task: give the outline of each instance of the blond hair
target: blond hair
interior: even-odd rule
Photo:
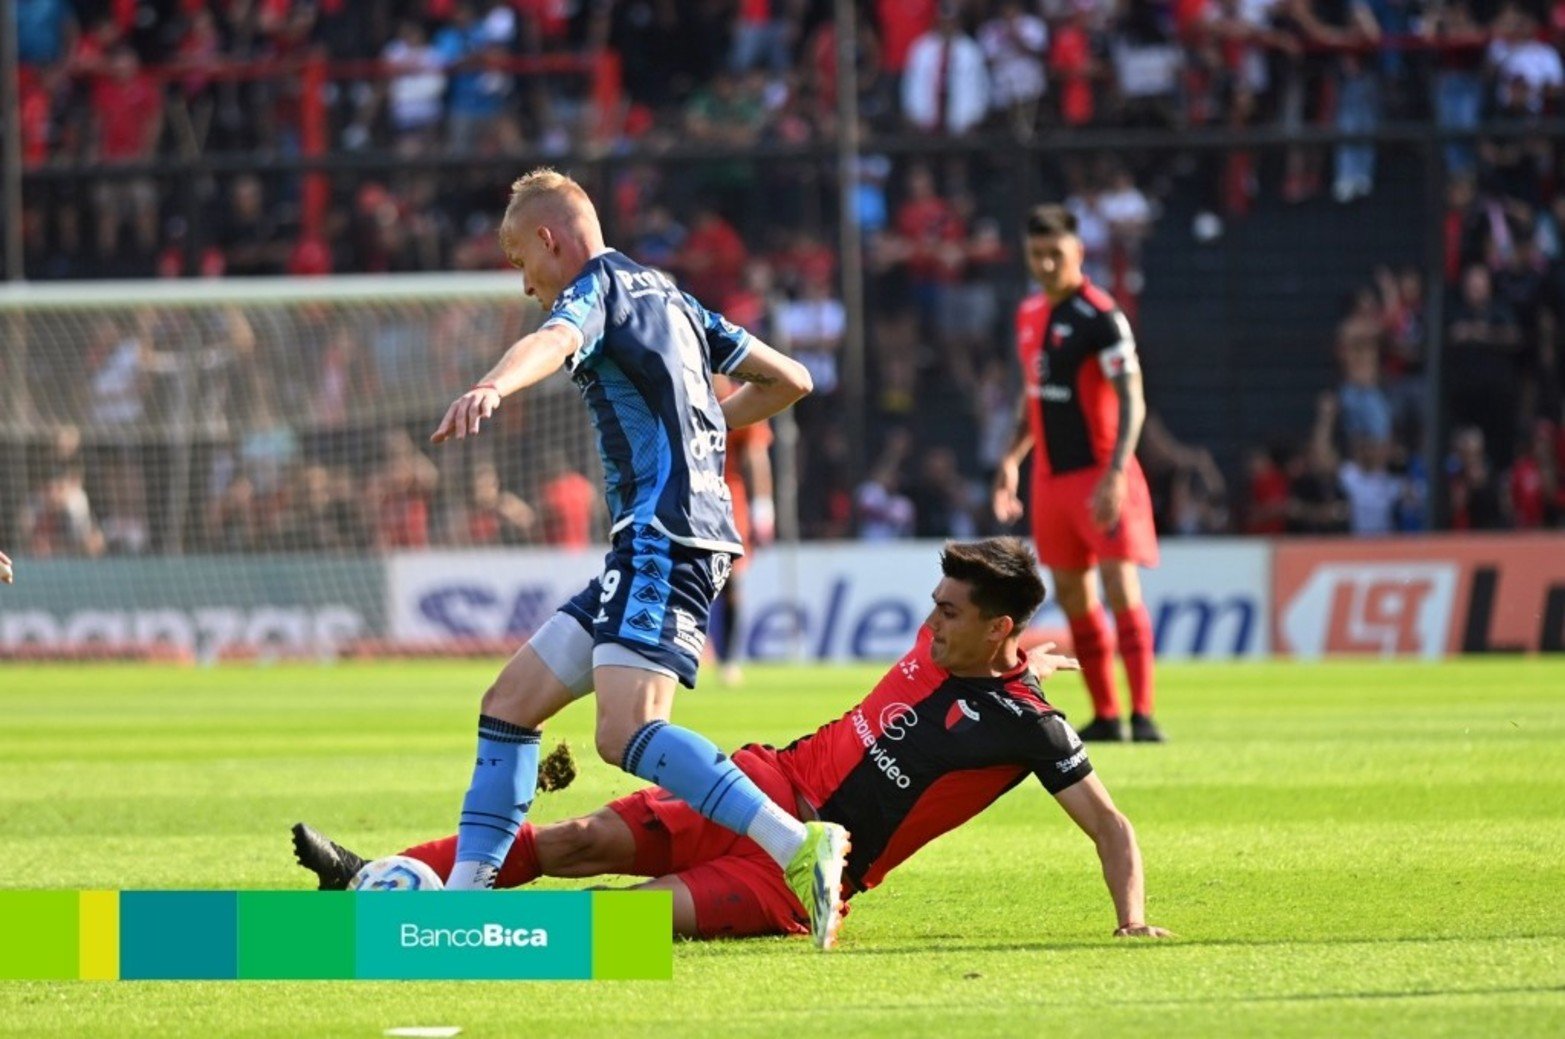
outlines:
[[[586,191],[572,178],[549,167],[539,167],[516,179],[511,186],[511,195],[501,224],[502,232],[524,209],[539,203],[549,204],[551,215],[566,215],[584,211],[596,217],[595,208]]]

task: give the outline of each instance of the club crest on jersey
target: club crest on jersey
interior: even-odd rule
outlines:
[[[946,728],[953,733],[963,733],[974,727],[980,719],[979,713],[963,699],[957,699],[948,711],[944,723]]]

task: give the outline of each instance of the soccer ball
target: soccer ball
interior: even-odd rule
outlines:
[[[355,875],[350,884],[350,889],[356,891],[414,891],[443,889],[443,883],[437,873],[426,864],[414,858],[399,855],[379,859],[368,863]]]

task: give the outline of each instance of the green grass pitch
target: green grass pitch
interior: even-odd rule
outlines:
[[[392,1026],[461,1025],[464,1036],[942,1036],[1132,1035],[1565,1036],[1565,661],[1502,659],[1441,664],[1164,665],[1160,676],[1167,745],[1093,748],[1097,769],[1138,830],[1147,865],[1150,918],[1183,936],[1171,944],[1112,940],[1113,915],[1090,845],[1036,784],[1024,784],[969,826],[940,840],[854,904],[840,949],[824,956],[800,939],[678,945],[672,983],[0,983],[0,1036],[377,1036]],[[353,847],[379,855],[451,829],[468,775],[476,703],[494,664],[391,664],[215,670],[0,666],[0,885],[11,887],[307,887],[291,859],[287,826],[308,819]],[[730,747],[751,739],[785,741],[842,712],[880,673],[875,668],[754,669],[744,689],[681,693],[675,717]],[[542,822],[593,809],[635,781],[590,759],[570,791],[540,798],[533,817]],[[590,749],[590,705],[576,705],[550,731]],[[1086,700],[1076,677],[1051,682],[1052,699],[1078,713]]]

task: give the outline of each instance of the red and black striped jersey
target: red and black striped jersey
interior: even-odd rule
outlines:
[[[1024,657],[1013,671],[994,678],[956,677],[935,664],[929,649],[931,634],[922,628],[913,649],[887,672],[867,697],[841,717],[777,752],[777,766],[824,819],[845,825],[853,838],[846,874],[853,890],[862,891],[877,885],[886,873],[930,841],[969,820],[1032,772],[1051,793],[1058,793],[1091,773],[1092,768],[1079,737],[1044,696]]]
[[[1111,381],[1116,374],[1140,370],[1134,337],[1126,318],[1108,294],[1085,279],[1080,288],[1055,306],[1040,292],[1023,300],[1016,313],[1017,345],[1034,446],[1033,471],[1039,477],[1095,467],[1106,463],[1112,455],[1119,425],[1119,399]]]

